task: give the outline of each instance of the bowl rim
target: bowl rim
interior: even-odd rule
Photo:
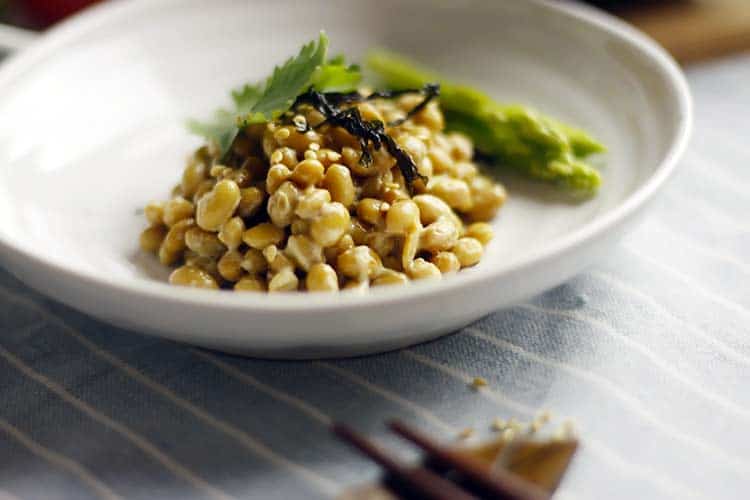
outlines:
[[[389,287],[371,289],[365,294],[346,292],[335,294],[288,293],[282,294],[237,294],[230,291],[216,291],[185,288],[148,280],[123,280],[96,275],[67,267],[11,240],[0,232],[0,250],[20,256],[43,272],[55,274],[83,286],[104,287],[125,296],[138,296],[199,307],[209,307],[227,310],[320,311],[333,311],[343,308],[383,305],[450,294],[468,286],[482,286],[491,281],[510,276],[571,251],[614,229],[636,214],[655,194],[671,176],[690,139],[693,122],[693,105],[688,83],[680,67],[667,52],[649,37],[623,21],[590,6],[546,0],[515,0],[530,3],[557,15],[586,24],[625,41],[642,57],[655,63],[654,70],[660,72],[678,111],[675,115],[678,122],[666,153],[650,177],[616,206],[573,231],[554,240],[551,244],[531,253],[510,266],[481,273],[460,273],[446,281],[413,283],[406,287]],[[155,5],[149,0],[132,0],[95,5],[53,27],[24,50],[9,57],[0,68],[0,88],[50,52],[85,34],[87,28],[110,22],[118,17],[132,15]]]

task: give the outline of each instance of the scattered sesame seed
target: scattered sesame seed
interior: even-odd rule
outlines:
[[[274,245],[270,245],[266,248],[261,252],[269,263],[272,263],[278,254],[278,248]]]
[[[291,134],[291,133],[288,128],[280,128],[274,132],[274,138],[278,141],[284,140],[289,138]]]
[[[520,431],[522,427],[522,424],[515,418],[510,418],[507,422],[507,427],[515,431]]]
[[[552,439],[558,441],[566,441],[572,439],[574,439],[576,435],[574,422],[571,420],[565,420],[562,424],[555,432]]]
[[[567,420],[562,423],[562,428],[568,438],[572,438],[574,437],[576,433],[576,429],[575,422],[572,420]]]
[[[295,126],[300,129],[304,130],[307,126],[307,121],[304,116],[300,115],[296,115],[292,120]]]
[[[537,415],[531,423],[529,427],[530,432],[537,432],[549,422],[551,418],[551,413],[548,411],[544,411]]]
[[[475,432],[474,428],[469,427],[462,430],[458,435],[458,439],[464,440],[469,438],[473,436]]]
[[[516,436],[516,431],[511,428],[507,428],[501,432],[501,439],[506,442],[510,442],[514,440]]]
[[[227,167],[225,167],[221,165],[213,165],[209,171],[210,176],[214,177],[218,177],[223,175]]]
[[[487,380],[481,377],[476,377],[472,380],[471,385],[474,389],[478,389],[482,387],[486,387],[488,384]]]
[[[310,149],[308,149],[304,154],[304,158],[307,160],[316,160],[318,159],[318,155],[314,150]]]
[[[540,423],[544,424],[548,423],[551,419],[552,418],[552,414],[553,413],[548,410],[541,412],[536,418]]]
[[[494,431],[500,431],[504,430],[507,426],[506,422],[503,418],[498,417],[493,420],[493,421],[491,425],[491,429]]]
[[[272,164],[278,164],[282,162],[283,158],[283,153],[279,150],[275,150],[272,154],[270,159]]]
[[[308,147],[309,150],[317,152],[320,151],[321,147],[320,144],[316,143],[310,143]]]
[[[550,439],[553,441],[565,441],[567,438],[563,430],[564,429],[557,429],[552,435]]]

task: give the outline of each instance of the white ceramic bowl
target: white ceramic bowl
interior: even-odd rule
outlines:
[[[31,286],[71,306],[116,325],[208,347],[266,357],[309,357],[354,355],[390,349],[430,339],[565,281],[613,245],[670,175],[688,140],[691,118],[690,94],[680,70],[659,47],[623,23],[587,8],[525,0],[483,1],[319,0],[315,1],[263,0],[253,2],[186,0],[140,0],[102,5],[60,25],[0,69],[0,255],[5,266]],[[439,282],[373,290],[367,293],[262,295],[203,291],[172,287],[164,283],[166,271],[138,251],[137,239],[145,221],[136,212],[150,200],[164,198],[180,174],[186,155],[200,142],[183,129],[186,117],[205,116],[226,100],[228,88],[259,79],[323,27],[331,37],[332,48],[356,59],[372,45],[399,49],[459,80],[476,84],[502,100],[523,102],[591,130],[611,148],[601,160],[604,184],[599,195],[587,203],[572,204],[548,189],[519,181],[509,180],[510,200],[495,224],[497,235],[479,266]]]

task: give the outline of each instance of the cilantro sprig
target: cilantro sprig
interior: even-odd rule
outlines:
[[[227,151],[238,132],[238,118],[243,116],[250,112],[263,93],[263,86],[249,84],[230,92],[234,106],[232,110],[220,109],[215,112],[212,121],[188,120],[188,130],[195,134],[201,136],[210,141],[215,141],[223,152]]]
[[[254,105],[244,121],[248,123],[261,123],[275,119],[280,114],[288,110],[295,98],[311,84],[311,80],[317,69],[325,63],[329,40],[325,34],[321,33],[317,42],[312,41],[304,45],[297,56],[290,58],[281,66],[277,66],[267,81],[263,93]]]
[[[234,107],[230,110],[222,109],[216,111],[212,120],[204,122],[192,120],[187,123],[190,131],[218,144],[222,152],[226,153],[240,130],[249,125],[273,120],[288,110],[298,95],[311,87],[321,92],[348,92],[356,89],[361,79],[360,67],[353,65],[347,65],[341,56],[327,60],[329,40],[325,33],[321,32],[318,38],[304,45],[296,56],[290,58],[282,65],[276,67],[271,75],[265,82],[257,84],[248,84],[231,92]]]

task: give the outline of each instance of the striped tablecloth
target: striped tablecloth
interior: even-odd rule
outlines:
[[[219,355],[115,329],[40,296],[0,269],[0,499],[173,498],[327,498],[346,486],[376,477],[375,469],[329,436],[327,425],[333,420],[347,421],[400,449],[405,447],[384,432],[382,421],[397,415],[439,435],[452,436],[465,426],[487,429],[495,416],[527,418],[543,408],[575,418],[584,444],[560,492],[560,498],[598,499],[707,498],[747,498],[742,491],[750,482],[750,148],[750,57],[739,57],[689,70],[697,107],[696,135],[686,159],[645,223],[606,259],[588,272],[526,304],[494,314],[448,338],[402,351],[368,358],[325,362],[270,362]],[[466,387],[473,376],[486,377],[490,386],[478,392]]]

